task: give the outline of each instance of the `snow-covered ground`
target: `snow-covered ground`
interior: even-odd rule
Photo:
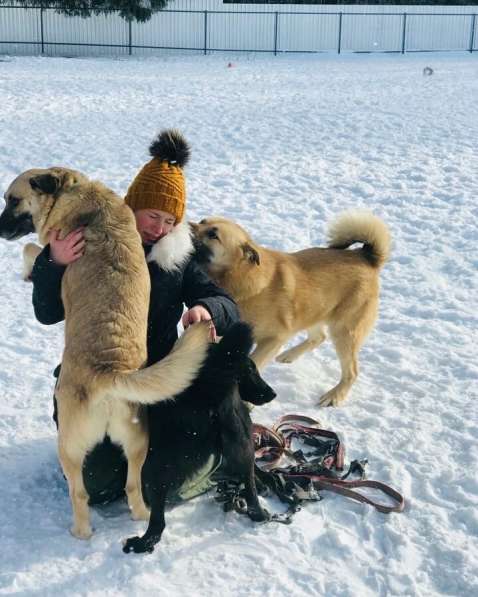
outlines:
[[[252,413],[257,421],[268,424],[289,411],[313,416],[342,435],[350,458],[369,458],[369,477],[389,483],[404,493],[407,503],[403,514],[382,515],[369,507],[329,493],[297,514],[292,525],[255,525],[245,517],[224,513],[209,495],[168,511],[164,538],[152,556],[127,556],[121,552],[121,539],[143,530],[144,523],[130,521],[124,502],[93,510],[94,537],[88,542],[77,541],[68,532],[71,515],[68,493],[57,462],[54,428],[51,419],[52,371],[62,352],[62,324],[46,328],[35,321],[31,305],[31,287],[20,279],[22,243],[0,242],[2,281],[0,293],[0,524],[1,534],[0,593],[28,595],[291,595],[295,596],[478,595],[477,300],[478,99],[478,56],[429,54],[397,56],[237,57],[225,56],[134,59],[1,58],[0,63],[0,189],[4,192],[13,178],[26,168],[62,165],[78,168],[122,194],[147,157],[147,145],[162,127],[179,127],[194,148],[187,172],[190,220],[219,213],[239,221],[264,245],[290,251],[325,242],[327,225],[340,211],[353,207],[369,208],[389,224],[393,237],[393,257],[383,270],[380,321],[360,354],[361,372],[348,401],[341,409],[318,409],[318,397],[336,382],[340,369],[330,342],[291,365],[271,364],[264,375],[279,393],[277,401]],[[435,70],[431,77],[421,74],[427,64]]]

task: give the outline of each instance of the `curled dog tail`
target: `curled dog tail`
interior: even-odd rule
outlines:
[[[389,258],[391,239],[389,229],[383,221],[371,213],[366,211],[357,211],[344,212],[329,228],[329,248],[340,249],[345,249],[355,243],[363,243],[362,253],[364,257],[373,267],[381,268]]]
[[[126,401],[148,405],[172,398],[189,387],[198,374],[206,358],[209,345],[209,325],[205,323],[196,323],[185,331],[181,338],[177,340],[170,354],[160,361],[147,368],[128,373],[118,373],[114,374],[112,386],[107,389],[108,395],[114,398],[120,398]]]

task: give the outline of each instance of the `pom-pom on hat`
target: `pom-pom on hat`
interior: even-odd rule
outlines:
[[[186,203],[186,187],[183,169],[189,159],[190,153],[190,147],[180,132],[174,129],[162,131],[152,143],[149,149],[150,155],[154,157],[139,172],[128,189],[125,199],[126,204],[134,211],[142,209],[158,209],[172,214],[176,219],[176,224],[180,222],[184,215]]]

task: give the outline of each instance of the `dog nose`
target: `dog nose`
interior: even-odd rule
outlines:
[[[193,246],[196,251],[198,258],[204,257],[205,247],[205,246],[201,240],[195,235],[193,235],[192,240]]]

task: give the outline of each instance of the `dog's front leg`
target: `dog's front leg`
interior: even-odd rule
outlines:
[[[59,457],[64,474],[67,479],[73,512],[73,525],[70,530],[73,535],[80,539],[89,539],[92,535],[92,530],[90,524],[90,520],[88,502],[88,495],[83,483],[82,466],[85,454],[76,453],[73,457],[65,448],[63,439],[60,433],[59,442]]]
[[[268,362],[275,356],[287,339],[287,337],[281,337],[271,337],[259,340],[255,349],[251,355],[251,357],[259,370],[263,369]]]
[[[152,553],[156,544],[160,541],[163,532],[165,528],[165,520],[164,513],[167,494],[169,483],[162,480],[160,487],[150,488],[149,497],[151,504],[151,512],[148,529],[142,537],[135,536],[128,539],[124,542],[123,553],[129,553],[132,551],[136,553]]]
[[[291,363],[293,362],[306,352],[310,351],[317,347],[326,339],[326,335],[323,328],[324,328],[323,324],[319,324],[308,329],[307,328],[308,338],[304,341],[283,352],[276,357],[276,362],[287,363]]]
[[[244,495],[247,506],[247,514],[254,522],[262,522],[270,519],[269,513],[261,507],[257,493],[255,478],[255,457],[252,436],[252,432],[249,428],[248,433],[244,433],[242,426],[236,426],[237,433],[234,433],[234,426],[228,432],[229,441],[223,441],[224,455],[226,461],[237,477],[244,485]],[[252,424],[249,422],[248,427]]]
[[[270,520],[270,515],[266,510],[262,508],[259,502],[255,480],[254,463],[252,460],[252,465],[250,466],[244,481],[245,489],[245,497],[247,505],[247,514],[254,522],[262,522]]]

